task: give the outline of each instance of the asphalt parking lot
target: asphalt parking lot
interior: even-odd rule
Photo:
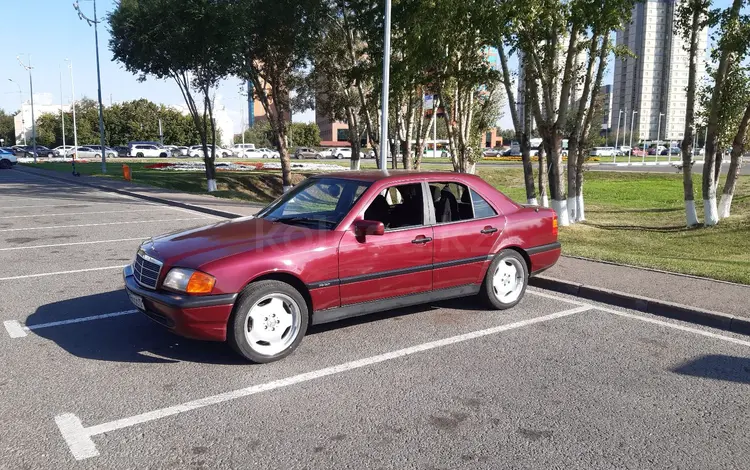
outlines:
[[[223,344],[197,342],[175,337],[133,309],[122,289],[121,267],[132,261],[137,245],[149,236],[211,223],[217,218],[9,170],[0,172],[0,340],[0,468],[423,468],[748,468],[750,450],[750,338],[588,302],[531,288],[519,306],[507,312],[486,311],[470,299],[441,302],[312,328],[298,350],[282,362],[249,366]]]

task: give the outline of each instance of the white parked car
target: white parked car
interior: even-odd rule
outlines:
[[[249,150],[253,150],[256,148],[254,144],[243,144],[239,143],[241,144],[235,144],[231,149],[233,155],[237,157],[242,157],[245,152]]]
[[[190,147],[189,156],[195,158],[204,158],[202,145],[196,145]],[[217,158],[227,158],[232,156],[232,150],[226,149],[216,146],[215,149],[215,153],[214,153]],[[209,144],[208,148],[211,153],[211,147]]]
[[[137,144],[133,146],[132,144],[129,156],[139,158],[165,158],[170,155],[170,151],[167,149],[159,147],[155,145],[145,144]]]
[[[12,152],[8,150],[0,148],[0,169],[9,169],[13,166],[17,164],[17,159],[16,155]]]
[[[613,147],[595,147],[590,150],[590,156],[604,156],[611,157],[616,156],[617,150]]]
[[[70,145],[65,145],[63,146],[59,146],[53,149],[54,155],[57,157],[64,157],[70,155],[75,147]]]
[[[352,151],[351,148],[345,147],[339,148],[332,148],[326,156],[329,158],[344,159],[351,159],[352,155]],[[364,159],[365,157],[364,153],[360,151],[360,159]]]
[[[267,148],[258,148],[260,149],[256,149],[256,153],[259,154],[261,158],[279,158],[281,154],[277,151]]]

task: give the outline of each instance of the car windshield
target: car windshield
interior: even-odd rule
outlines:
[[[332,229],[336,227],[369,186],[369,182],[332,178],[310,178],[293,189],[259,213],[257,217],[276,222],[289,224],[302,225],[317,228]]]

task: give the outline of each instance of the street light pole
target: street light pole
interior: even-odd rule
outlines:
[[[99,109],[99,120],[100,142],[102,153],[102,173],[106,173],[106,152],[104,132],[103,111],[101,85],[100,66],[98,40],[98,30],[97,26],[99,22],[97,19],[96,0],[93,0],[94,19],[90,19],[83,14],[77,0],[74,4],[74,7],[78,13],[79,18],[87,22],[90,27],[93,23],[95,34],[96,66],[97,70],[98,99]]]
[[[384,40],[383,69],[382,91],[381,98],[381,134],[380,139],[381,161],[381,170],[387,174],[387,169],[386,165],[389,146],[388,137],[388,116],[389,86],[390,52],[391,47],[390,42],[391,36],[390,32],[391,24],[391,0],[385,0]]]
[[[16,84],[19,90],[20,104],[19,113],[21,117],[22,125],[22,133],[24,146],[27,145],[26,136],[25,123],[23,109],[23,97],[22,90],[19,84],[14,80],[9,78],[8,80],[13,83]]]
[[[616,159],[618,150],[618,146],[620,125],[621,117],[623,113],[623,109],[620,109],[618,113],[618,120],[616,132],[615,149],[613,157],[613,163],[616,163]]]
[[[76,110],[76,103],[74,86],[73,63],[67,59],[66,60],[68,63],[70,74],[71,83],[72,101],[71,108],[72,106],[73,127],[74,137],[74,141],[73,158],[75,158],[75,153],[77,150],[78,145],[77,136]]]
[[[61,92],[60,101],[61,105],[60,109],[61,115],[62,137],[63,157],[67,157],[66,152],[65,129],[64,108],[63,104],[64,102],[63,96],[62,77],[62,71],[59,67],[60,89],[60,94]]]
[[[34,163],[37,163],[36,131],[35,122],[34,104],[33,93],[33,84],[32,75],[31,71],[33,67],[31,66],[30,55],[29,58],[29,65],[27,66],[20,60],[20,56],[17,56],[17,59],[21,66],[27,70],[29,74],[30,91],[31,101],[32,127],[32,137],[33,155]]]
[[[633,110],[632,112],[631,119],[630,136],[629,140],[629,144],[628,163],[630,163],[630,159],[632,154],[632,138],[635,114],[636,116],[637,112],[638,111]]]

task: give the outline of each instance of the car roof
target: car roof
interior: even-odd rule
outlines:
[[[389,170],[387,174],[381,171],[347,171],[328,173],[313,176],[319,178],[333,177],[343,179],[371,182],[386,180],[393,182],[397,182],[401,180],[423,179],[430,180],[435,180],[446,179],[465,182],[480,179],[478,176],[464,173],[459,173],[443,171],[424,171],[402,170]]]

